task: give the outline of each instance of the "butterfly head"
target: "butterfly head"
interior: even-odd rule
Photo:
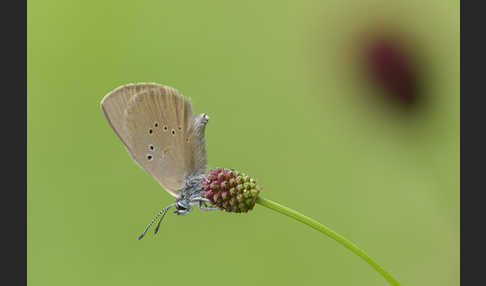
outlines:
[[[188,214],[191,210],[191,201],[190,201],[186,199],[180,199],[175,202],[175,207],[176,209],[174,213],[178,214],[179,215],[183,215]]]

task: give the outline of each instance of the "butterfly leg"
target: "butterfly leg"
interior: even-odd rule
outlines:
[[[210,200],[203,197],[196,197],[191,200],[193,201],[200,202],[204,202],[208,203],[212,202]]]
[[[200,205],[200,209],[204,211],[219,210],[219,208],[215,207],[201,207]]]
[[[207,205],[208,201],[210,204],[210,201],[208,199],[200,197],[196,198],[193,200],[197,200],[199,204],[199,208],[202,210],[208,211],[211,210],[217,210],[220,208],[214,207],[208,207]]]

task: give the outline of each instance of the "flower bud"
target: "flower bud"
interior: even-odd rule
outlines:
[[[235,170],[223,168],[215,168],[217,169],[210,170],[203,181],[203,197],[211,201],[211,203],[223,210],[230,212],[247,212],[253,209],[257,197],[262,189],[257,185],[257,181],[245,174],[241,173]]]

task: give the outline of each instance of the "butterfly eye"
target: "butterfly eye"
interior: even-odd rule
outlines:
[[[153,151],[154,150],[154,146],[153,145],[149,145],[149,150]]]
[[[176,132],[175,129],[172,129],[171,132],[172,135],[175,135]]]
[[[155,122],[154,125],[154,127],[158,127],[159,126],[158,122]]]
[[[163,129],[163,131],[168,131],[168,127],[166,126],[164,126]]]
[[[188,138],[190,137],[186,138],[186,142],[189,143],[190,139]]]
[[[178,128],[179,131],[182,131],[182,127],[180,125]]]
[[[153,156],[149,154],[147,154],[147,158],[150,162],[153,158]]]
[[[153,129],[150,128],[148,132],[149,132],[150,135],[153,134]]]

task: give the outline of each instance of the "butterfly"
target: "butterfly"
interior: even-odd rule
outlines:
[[[162,220],[170,208],[175,207],[175,214],[182,215],[189,213],[194,205],[198,205],[201,210],[213,210],[218,208],[208,207],[206,203],[211,202],[202,196],[202,180],[204,179],[207,166],[206,150],[204,132],[210,116],[205,113],[194,115],[191,102],[175,89],[171,87],[155,83],[137,83],[120,86],[109,93],[101,100],[101,107],[109,124],[125,146],[134,161],[141,167],[153,176],[165,190],[175,198],[175,202],[164,208],[152,219],[138,239],[142,238],[156,220],[160,218],[154,233],[158,232]]]

